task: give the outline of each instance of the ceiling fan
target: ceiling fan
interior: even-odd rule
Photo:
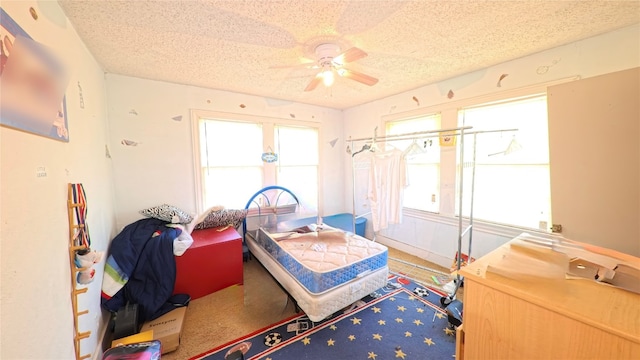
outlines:
[[[356,81],[369,86],[375,85],[379,80],[371,76],[348,69],[343,66],[346,64],[352,62],[367,56],[367,53],[358,48],[353,47],[341,53],[338,45],[330,43],[324,43],[319,45],[315,48],[315,52],[317,59],[317,63],[312,67],[321,69],[309,83],[304,90],[305,92],[314,90],[321,82],[328,87],[332,85],[335,80],[336,75]]]

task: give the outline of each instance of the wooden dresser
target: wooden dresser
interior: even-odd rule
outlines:
[[[487,271],[487,267],[502,263],[511,250],[510,245],[518,240],[513,240],[460,270],[464,277],[463,324],[458,330],[457,349],[457,359],[640,359],[640,295],[590,280],[563,279],[553,280],[532,276],[526,278],[498,275],[492,271]],[[608,255],[614,254],[628,262],[640,264],[640,259],[628,255],[606,250]]]

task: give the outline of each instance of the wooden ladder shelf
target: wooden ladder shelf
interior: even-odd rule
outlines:
[[[87,310],[78,311],[78,296],[88,291],[88,287],[78,288],[77,277],[79,272],[88,268],[77,268],[75,260],[77,250],[89,250],[86,246],[78,243],[78,230],[85,230],[85,223],[77,224],[74,216],[77,208],[87,205],[74,202],[73,189],[74,184],[69,183],[68,186],[68,199],[67,203],[68,207],[69,233],[69,256],[71,273],[71,295],[74,318],[74,340],[76,360],[87,359],[92,356],[89,354],[81,355],[81,340],[90,337],[91,331],[80,332],[79,327],[79,316],[86,315],[90,312]]]

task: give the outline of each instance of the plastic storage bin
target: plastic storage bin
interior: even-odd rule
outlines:
[[[353,232],[353,215],[349,213],[340,213],[342,214],[337,214],[323,217],[323,222],[328,225],[346,231]],[[355,233],[360,236],[364,237],[365,233],[367,219],[363,217],[356,219],[355,225],[356,229]]]
[[[322,219],[324,224],[349,232],[353,232],[353,222],[352,224],[353,215],[349,213],[342,213],[323,217]],[[287,231],[302,226],[316,223],[317,219],[316,217],[308,217],[310,218],[305,218],[287,221],[280,223],[275,231]],[[364,238],[367,218],[356,218],[356,234]]]

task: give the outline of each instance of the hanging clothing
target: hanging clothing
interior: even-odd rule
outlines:
[[[399,224],[402,220],[403,198],[404,190],[408,185],[408,177],[406,171],[406,164],[403,152],[397,149],[393,149],[389,151],[368,153],[370,158],[371,163],[369,177],[368,194],[372,215],[371,214],[373,230],[377,231],[388,228],[388,224]]]
[[[369,157],[363,155],[355,157],[353,164],[353,168],[354,194],[353,198],[355,206],[355,214],[370,214],[370,204],[368,190],[369,179],[371,168],[371,161]]]

